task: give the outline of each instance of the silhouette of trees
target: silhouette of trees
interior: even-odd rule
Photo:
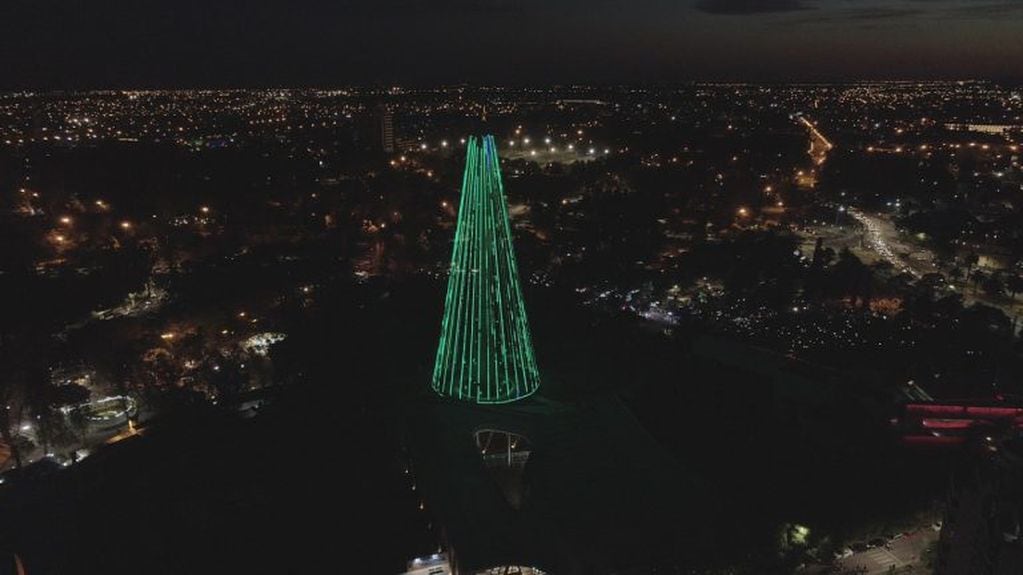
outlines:
[[[982,287],[984,291],[988,296],[997,297],[1004,295],[1004,291],[1005,287],[1003,281],[996,275],[992,274],[983,280]]]
[[[964,277],[969,278],[971,277],[971,272],[974,266],[976,266],[979,261],[979,255],[975,252],[970,252],[964,257],[964,261],[966,265],[966,269],[964,273]]]
[[[12,431],[12,427],[16,424],[16,419],[12,410],[13,406],[12,402],[13,388],[9,383],[0,383],[0,437],[10,450],[13,459],[16,467],[21,467],[23,462],[19,442]]]
[[[854,305],[865,307],[869,305],[870,299],[873,293],[873,276],[870,269],[846,247],[839,253],[836,263],[829,269],[828,288],[828,293],[838,297],[849,298]]]
[[[973,285],[973,292],[976,293],[979,286],[983,283],[988,279],[988,274],[980,269],[975,269],[969,276],[970,279]]]
[[[1015,299],[1017,294],[1023,291],[1023,277],[1015,273],[1008,276],[1005,280],[1005,287],[1012,299]]]

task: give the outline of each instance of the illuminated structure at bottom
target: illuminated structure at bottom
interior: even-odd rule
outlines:
[[[432,389],[443,395],[479,403],[506,403],[526,397],[537,390],[540,377],[535,358],[519,281],[506,202],[503,191],[497,150],[492,135],[479,139],[470,136],[467,143],[466,161],[440,340],[432,380]]]

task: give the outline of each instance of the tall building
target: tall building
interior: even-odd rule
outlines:
[[[389,107],[385,106],[381,106],[380,111],[380,132],[382,150],[388,154],[394,153],[396,148],[395,143],[395,135],[393,113]]]
[[[535,392],[540,381],[519,280],[496,146],[492,135],[481,138],[469,137],[467,144],[466,162],[441,333],[432,380],[432,388],[441,395],[479,403],[494,404],[519,400]]]

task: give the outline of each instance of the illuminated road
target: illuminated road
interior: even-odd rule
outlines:
[[[847,213],[864,227],[864,245],[879,258],[889,262],[897,269],[904,271],[918,278],[925,274],[939,271],[933,262],[933,254],[917,246],[912,245],[902,240],[898,231],[893,223],[887,218],[869,215],[855,208],[850,208]]]
[[[865,573],[869,575],[887,573],[894,569],[898,569],[919,563],[923,553],[931,542],[937,539],[939,533],[929,528],[925,528],[891,541],[884,547],[877,547],[856,553],[846,558],[836,561],[842,572],[850,572]]]
[[[865,247],[876,256],[893,264],[895,268],[909,273],[917,279],[928,273],[942,273],[941,269],[935,264],[934,255],[931,251],[905,241],[889,218],[883,216],[872,216],[855,209],[848,209],[850,216],[863,226],[864,232],[863,242]],[[971,305],[978,302],[1001,310],[1010,318],[1018,313],[1015,300],[990,296],[975,287],[971,289],[959,289],[965,305]]]
[[[833,144],[819,131],[817,127],[803,116],[799,116],[799,121],[809,129],[811,136],[811,145],[808,153],[816,166],[820,166],[825,162],[828,152],[834,148]]]
[[[883,222],[878,218],[867,215],[856,209],[849,209],[847,213],[862,225],[865,231],[864,244],[882,259],[887,261],[897,268],[904,268],[900,259],[895,255],[887,241],[886,236],[890,236]]]

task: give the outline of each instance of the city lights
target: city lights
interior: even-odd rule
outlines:
[[[317,484],[357,494],[352,521],[402,527],[341,558],[341,570],[373,573],[407,558],[409,575],[427,575],[435,548],[448,570],[493,574],[511,560],[471,549],[519,533],[510,545],[554,571],[722,572],[851,571],[924,570],[957,547],[941,545],[939,518],[984,544],[985,562],[1004,546],[1015,558],[1016,493],[1023,455],[1016,439],[1023,427],[1023,355],[1023,248],[1018,227],[1023,201],[1023,91],[1015,84],[985,80],[776,82],[698,81],[667,75],[658,83],[526,82],[536,34],[524,34],[512,59],[494,59],[493,26],[520,27],[525,20],[498,12],[469,51],[421,51],[419,73],[451,76],[444,86],[362,83],[363,64],[345,67],[336,88],[25,90],[0,94],[4,237],[0,278],[16,288],[5,315],[7,435],[0,439],[0,499],[21,497],[38,480],[13,468],[38,464],[54,497],[27,498],[7,531],[36,529],[48,553],[31,553],[32,562],[78,557],[60,546],[96,548],[86,529],[68,536],[61,522],[29,521],[109,480],[146,483],[103,504],[198,510],[233,542],[257,540],[288,544],[261,520],[281,513],[241,513],[259,536],[223,519],[261,497],[310,489],[304,460],[260,462],[275,447],[312,444],[314,454],[337,452],[346,464]],[[765,14],[723,1],[687,3],[697,21],[756,25],[777,20],[806,28],[838,7],[813,1],[814,10]],[[152,444],[176,463],[135,478],[117,458],[145,457]],[[441,39],[453,31],[419,9],[390,11],[379,20],[423,16],[417,25]],[[709,544],[691,532],[721,533],[748,521],[705,565]],[[510,85],[482,85],[470,76],[498,61]],[[135,538],[107,537],[97,558],[117,558]],[[949,469],[996,495],[973,503]],[[779,477],[742,483],[737,452],[754,454],[745,468]],[[94,518],[97,534],[118,533],[108,520],[126,515],[114,507]],[[850,480],[808,489],[776,489],[816,476]],[[847,514],[850,486],[875,503]],[[787,50],[750,65],[771,75]],[[165,572],[163,541],[156,537],[151,570]],[[536,67],[545,73],[575,59],[567,52]],[[557,50],[591,50],[594,44],[566,37]],[[398,25],[373,50],[406,41]],[[928,465],[923,448],[956,450]],[[307,550],[290,548],[280,564],[304,560]],[[895,60],[916,63],[911,41]],[[281,469],[252,489],[267,464]],[[983,512],[955,518],[959,508],[977,504]],[[869,33],[875,35],[914,16],[906,14]],[[454,61],[460,53],[480,59],[478,67]],[[862,482],[863,453],[876,468]],[[722,58],[704,49],[705,70]],[[468,136],[490,125],[497,137]],[[632,73],[656,73],[654,60]]]

